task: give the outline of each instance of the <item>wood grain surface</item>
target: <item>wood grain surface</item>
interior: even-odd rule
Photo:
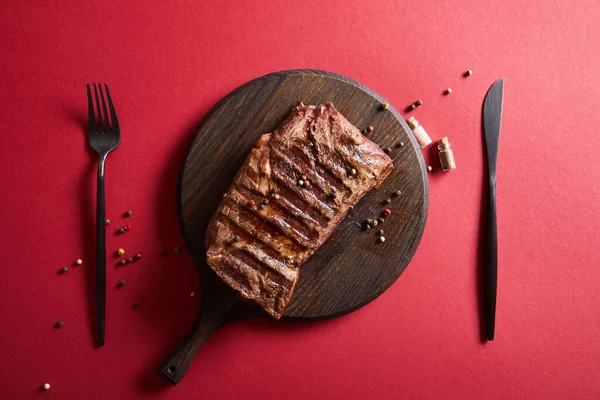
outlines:
[[[348,214],[332,235],[301,268],[299,283],[284,318],[306,320],[333,318],[354,311],[375,299],[395,282],[414,255],[424,229],[428,205],[428,188],[426,167],[419,147],[405,121],[392,106],[386,111],[381,105],[385,100],[368,88],[348,78],[327,72],[311,70],[290,70],[265,75],[241,86],[222,99],[202,121],[182,163],[178,192],[179,215],[181,228],[202,280],[202,306],[195,325],[184,341],[160,366],[158,372],[173,383],[178,383],[201,344],[219,327],[233,319],[267,314],[240,301],[231,289],[222,284],[206,264],[204,238],[208,222],[253,145],[262,134],[273,131],[298,101],[316,105],[330,100],[348,120],[361,130],[371,125],[375,129],[366,135],[383,148],[390,148],[395,170],[379,189],[368,193]],[[363,220],[380,218],[385,207],[392,212],[385,222],[369,230],[362,229]],[[384,229],[385,243],[378,243],[378,231]],[[398,197],[392,194],[397,190],[402,191]],[[393,201],[389,204],[384,203],[388,198]]]

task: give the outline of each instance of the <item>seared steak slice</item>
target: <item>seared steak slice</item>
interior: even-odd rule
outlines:
[[[211,220],[206,235],[207,262],[223,281],[233,288],[241,297],[257,304],[277,319],[281,317],[290,301],[299,275],[299,268],[332,233],[347,213],[366,193],[380,185],[393,169],[392,161],[378,146],[364,136],[336,110],[332,103],[328,102],[318,106],[296,106],[278,129],[261,137],[251,151]]]

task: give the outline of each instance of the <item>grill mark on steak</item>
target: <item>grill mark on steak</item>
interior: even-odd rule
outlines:
[[[256,217],[256,221],[261,227],[267,224],[304,247],[308,248],[312,247],[310,238],[304,234],[304,232],[297,230],[284,219],[275,217],[264,211],[260,211],[257,207],[260,202],[255,200],[256,206],[250,206],[246,197],[240,193],[241,186],[239,186],[232,189],[228,198],[230,198],[240,206]]]
[[[261,243],[263,251],[272,257],[285,261],[295,260],[297,254],[301,254],[305,251],[306,247],[300,245],[293,241],[287,236],[263,223],[256,216],[232,202],[228,202],[223,208],[219,221],[224,224],[224,228],[230,227],[234,230],[241,230],[245,232],[244,237],[247,242],[251,242],[255,239]],[[240,240],[239,244],[244,241],[240,235]]]
[[[252,211],[258,216],[264,217],[269,220],[276,219],[282,219],[287,224],[304,237],[311,239],[315,239],[318,235],[315,225],[300,219],[294,217],[294,214],[288,212],[284,208],[280,207],[273,201],[271,201],[262,209],[261,205],[263,205],[262,201],[266,198],[258,195],[244,186],[237,186],[236,191],[241,197],[249,200],[253,200],[256,205],[255,207],[248,206],[247,208]]]
[[[302,154],[304,158],[298,167],[293,169],[301,175],[306,175],[311,185],[304,190],[312,191],[321,201],[325,201],[330,193],[335,192],[347,193],[348,189],[341,180],[329,172],[313,158],[310,151],[306,154],[302,148],[294,147],[293,152],[295,156],[294,160],[300,159],[298,153]],[[274,147],[271,151],[271,165],[275,168],[284,165],[294,165],[291,158]]]
[[[327,204],[316,197],[314,193],[302,187],[298,186],[297,182],[299,178],[295,176],[294,171],[289,168],[274,168],[271,177],[281,185],[285,186],[289,193],[294,195],[320,213],[320,215],[326,219],[331,219],[335,211]],[[287,198],[290,199],[291,195]]]
[[[277,200],[270,196],[264,196],[248,185],[244,185],[238,188],[241,194],[248,193],[249,196],[259,196],[261,202],[266,199],[269,200],[269,205],[278,204],[277,209],[288,214],[288,218],[296,223],[301,223],[308,229],[314,231],[319,224],[321,223],[317,220],[319,216],[318,214],[316,220],[313,216],[301,209],[284,197],[279,192],[279,199]],[[309,205],[302,203],[304,210]],[[298,218],[297,222],[294,217]],[[280,192],[285,192],[280,190]],[[256,197],[254,197],[257,202]]]
[[[299,267],[291,262],[286,262],[270,257],[257,246],[250,243],[241,243],[237,248],[239,252],[233,252],[232,254],[257,269],[267,269],[272,274],[280,275],[285,281],[292,281],[296,275],[295,269]]]
[[[231,243],[234,247],[239,242],[251,242],[256,239],[263,245],[262,249],[273,258],[286,259],[295,252],[300,251],[300,247],[286,237],[276,232],[266,232],[267,228],[263,227],[259,230],[255,229],[257,225],[246,222],[245,219],[249,219],[243,211],[240,215],[240,209],[237,207],[231,207],[227,206],[224,209],[219,220],[226,228],[230,229],[232,233]],[[239,238],[238,242],[232,240],[236,233]]]

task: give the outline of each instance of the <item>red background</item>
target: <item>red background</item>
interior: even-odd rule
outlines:
[[[133,399],[144,398],[363,399],[510,399],[600,399],[600,258],[598,250],[600,155],[600,3],[596,1],[495,2],[461,1],[280,1],[256,2],[179,0],[169,2],[95,1],[75,6],[67,0],[4,2],[0,6],[0,136],[1,181],[0,286],[0,391],[2,398]],[[160,361],[188,331],[201,304],[189,295],[200,287],[189,253],[173,254],[173,246],[184,244],[177,225],[175,198],[176,180],[181,158],[198,122],[219,99],[241,84],[269,72],[295,68],[322,69],[349,76],[376,90],[399,110],[419,98],[425,103],[414,113],[434,138],[449,136],[459,169],[448,174],[435,169],[430,176],[429,217],[421,245],[404,275],[378,299],[357,312],[332,321],[302,324],[264,320],[235,323],[221,330],[203,346],[179,387],[172,387],[153,371]],[[112,221],[107,248],[143,253],[145,258],[120,270],[108,264],[107,344],[101,349],[93,349],[89,308],[94,299],[94,209],[96,158],[86,149],[84,131],[86,116],[85,82],[109,81],[122,127],[122,144],[107,162],[107,215]],[[499,286],[496,341],[480,344],[477,298],[477,262],[482,190],[481,104],[487,88],[499,77],[506,77],[498,179]],[[111,233],[124,223],[121,213],[133,209],[131,233],[117,237]],[[431,165],[438,166],[436,149],[424,152]],[[47,393],[38,393],[45,381],[53,386]],[[114,288],[121,278],[129,281],[125,289]],[[67,275],[56,274],[62,265],[70,265]],[[52,328],[58,319],[66,322],[62,329]],[[468,68],[475,72],[469,79],[461,76]],[[441,95],[446,86],[454,90],[450,96]],[[84,266],[70,267],[81,256]],[[143,303],[140,309],[131,308],[136,299]]]

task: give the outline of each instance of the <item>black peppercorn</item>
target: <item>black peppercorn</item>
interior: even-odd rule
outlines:
[[[378,219],[379,223],[382,223],[386,220],[382,217],[381,217]]]
[[[386,204],[390,204],[392,202],[391,198],[389,198],[385,200],[384,203]]]
[[[416,106],[421,106],[423,104],[421,100],[417,100],[415,103]]]
[[[401,195],[401,191],[399,190],[395,190],[393,193],[394,196],[399,196]]]
[[[135,255],[136,259],[141,259],[142,258],[142,254],[140,253],[139,253]]]
[[[60,328],[64,326],[64,322],[61,320],[59,321],[54,325],[58,328]]]
[[[68,269],[66,266],[64,266],[60,269],[60,273],[64,274],[65,273],[69,270]]]
[[[140,301],[137,301],[134,303],[134,307],[139,308],[141,306],[141,302]]]
[[[167,252],[168,251],[164,250],[161,252],[161,256],[167,256]]]
[[[130,263],[134,261],[134,259],[132,258],[128,258],[127,261],[127,263]]]
[[[127,283],[126,280],[121,280],[118,284],[119,287],[124,287],[126,284]]]
[[[118,264],[120,266],[122,266],[126,264],[126,260],[123,259],[119,261]]]
[[[269,200],[268,199],[264,199],[262,202],[263,205],[267,205],[269,204]]]
[[[233,239],[234,242],[238,242],[240,239],[240,237],[236,235],[235,235]]]
[[[125,214],[126,217],[128,217],[132,215],[132,211],[131,210],[127,210]]]
[[[390,150],[392,149],[388,147],[384,150],[386,154],[390,154],[392,150]]]

